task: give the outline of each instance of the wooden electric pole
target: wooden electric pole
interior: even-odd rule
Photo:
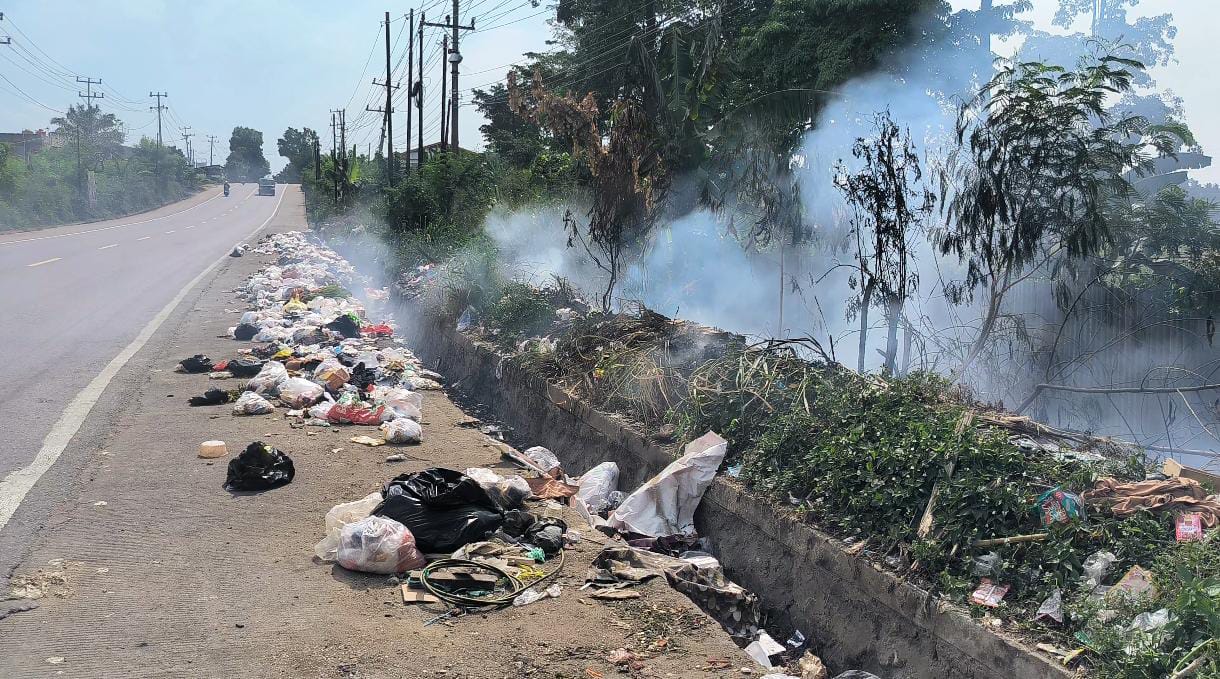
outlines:
[[[417,43],[420,47],[420,56],[418,66],[418,78],[415,84],[417,89],[415,93],[418,126],[417,135],[417,167],[422,170],[424,162],[423,132],[424,124],[423,110],[424,94],[423,82],[424,74],[424,61],[423,30],[426,23],[426,16],[421,11],[421,19],[418,25],[418,38]]]
[[[209,143],[209,167],[213,166],[213,152],[214,144],[217,138],[213,135],[206,135]]]
[[[392,185],[394,180],[395,164],[393,147],[392,104],[393,90],[398,87],[392,83],[391,58],[391,31],[390,14],[387,10],[384,15],[385,21],[385,78],[384,83],[378,83],[374,78],[373,83],[379,85],[383,84],[385,88],[385,105],[383,110],[387,149],[386,162],[386,168],[388,183]]]
[[[442,58],[441,63],[441,73],[440,120],[439,141],[441,150],[446,151],[448,147],[447,142],[447,117],[446,115],[448,104],[446,96],[446,73],[448,64],[447,60]],[[447,54],[448,50],[448,37],[446,34],[442,41],[442,54]]]
[[[408,66],[406,71],[407,75],[406,124],[406,148],[407,146],[405,173],[410,174],[410,148],[412,136],[412,97],[414,96],[413,85],[414,51],[415,36],[413,10],[411,9],[408,16]]]

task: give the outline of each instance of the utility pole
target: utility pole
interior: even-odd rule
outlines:
[[[157,105],[154,107],[148,107],[152,110],[156,110],[158,123],[158,137],[157,135],[158,146],[163,146],[162,131],[162,111],[168,108],[166,106],[161,104],[161,98],[168,96],[167,93],[161,92],[150,92],[149,96],[157,98]]]
[[[387,135],[387,171],[388,181],[391,186],[394,180],[395,162],[393,149],[392,102],[392,91],[398,87],[392,84],[391,62],[390,23],[390,14],[387,10],[384,15],[385,19],[385,105],[385,120]]]
[[[440,114],[440,147],[442,151],[447,151],[447,119],[446,114],[448,102],[446,96],[446,72],[448,64],[447,60],[441,59],[441,94],[440,101],[441,105]],[[447,54],[448,50],[448,37],[446,34],[442,41],[442,54]]]
[[[459,47],[459,30],[475,30],[473,17],[469,26],[464,26],[460,24],[459,0],[453,0],[451,17],[446,17],[445,24],[428,24],[439,27],[451,29],[451,35],[452,49],[445,49],[445,61],[451,64],[451,96],[449,120],[450,127],[448,140],[456,149],[458,145],[459,76],[459,65],[462,59]]]
[[[313,143],[313,150],[314,168],[315,182],[319,182],[321,177],[320,168],[320,142],[315,135]]]
[[[100,98],[104,98],[104,92],[95,94],[90,87],[94,84],[102,84],[102,79],[94,80],[88,77],[83,78],[78,76],[74,79],[78,83],[86,84],[86,92],[82,93],[78,92],[78,96],[86,99],[87,106],[92,107],[92,99]]]
[[[420,47],[420,57],[418,65],[418,78],[415,84],[417,89],[415,93],[416,101],[418,125],[417,138],[417,167],[422,170],[424,162],[423,133],[424,122],[423,111],[424,92],[423,85],[424,54],[423,37],[423,30],[426,23],[426,15],[421,11],[421,18],[418,28],[418,43]]]
[[[206,135],[209,143],[209,167],[213,165],[213,150],[214,144],[217,138],[213,135]]]
[[[410,152],[412,125],[412,105],[411,98],[414,94],[413,90],[414,40],[415,35],[414,26],[413,9],[411,9],[408,16],[408,24],[407,28],[409,41],[408,48],[407,91],[406,110],[407,114],[406,123],[406,144],[407,148],[405,173],[410,174]]]
[[[333,201],[336,206],[338,205],[338,175],[337,144],[337,110],[331,110],[332,118],[331,124],[332,130],[332,151],[331,155],[332,159],[333,185]]]
[[[190,142],[190,138],[195,135],[190,132],[190,126],[181,128],[181,135],[183,139],[185,148],[185,154],[189,164],[193,167],[193,161],[191,157]]]

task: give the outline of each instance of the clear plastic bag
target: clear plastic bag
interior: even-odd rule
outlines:
[[[616,490],[619,476],[619,469],[616,463],[608,461],[594,467],[579,478],[579,488],[575,495],[584,502],[591,512],[598,513],[610,507],[610,494]]]
[[[277,361],[268,361],[262,368],[258,374],[247,383],[246,390],[258,393],[274,393],[281,383],[289,379],[287,370],[283,364]]]
[[[346,525],[341,529],[336,555],[338,564],[348,570],[380,574],[393,574],[424,567],[426,561],[417,547],[412,533],[400,522],[381,516],[370,516]]]
[[[397,418],[381,424],[380,428],[387,443],[420,443],[422,439],[422,427],[416,421],[406,418]]]
[[[283,381],[278,388],[280,401],[291,408],[305,408],[315,403],[324,393],[323,387],[305,378],[295,377]]]
[[[234,404],[232,410],[232,414],[237,415],[255,415],[272,413],[274,409],[274,405],[268,401],[259,394],[254,392],[244,392]]]
[[[398,417],[410,419],[419,422],[422,417],[422,405],[423,397],[420,393],[398,388],[391,388],[385,394],[383,400],[386,407],[394,412]]]
[[[535,446],[523,451],[523,454],[540,469],[545,472],[549,472],[561,466],[560,462],[555,454],[545,447],[539,446]]]
[[[467,468],[465,474],[477,482],[503,510],[521,508],[532,492],[527,481],[519,475],[504,477],[489,468]]]
[[[332,401],[326,400],[312,406],[308,410],[308,415],[313,418],[324,420],[328,418],[329,410],[336,404]]]
[[[368,517],[382,500],[381,492],[373,492],[362,499],[337,505],[327,512],[324,519],[326,535],[315,547],[315,555],[321,560],[331,562],[336,561],[341,531],[344,526]]]

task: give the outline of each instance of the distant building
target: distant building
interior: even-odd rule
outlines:
[[[56,136],[43,129],[35,131],[27,130],[20,132],[0,132],[0,142],[8,145],[17,153],[22,155],[38,153],[49,146],[57,147],[62,146]]]

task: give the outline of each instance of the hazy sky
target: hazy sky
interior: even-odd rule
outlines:
[[[79,101],[74,76],[101,78],[106,98],[99,102],[130,125],[132,137],[157,134],[149,91],[168,91],[164,130],[166,141],[181,144],[180,127],[191,125],[197,158],[206,158],[208,134],[215,135],[217,163],[226,156],[228,135],[234,125],[251,126],[264,132],[266,154],[275,169],[283,164],[274,143],[287,126],[314,128],[330,143],[330,109],[348,108],[348,144],[378,144],[379,114],[361,113],[366,106],[383,104],[370,79],[384,77],[383,11],[392,10],[392,40],[399,37],[407,4],[353,0],[343,3],[313,1],[162,0],[11,0],[1,7],[0,35],[11,35],[15,46],[0,47],[0,132],[41,128],[55,113],[19,94],[18,89],[44,106],[61,110]],[[1153,71],[1160,84],[1184,98],[1187,118],[1206,151],[1220,154],[1220,89],[1211,78],[1209,35],[1220,25],[1220,4],[1209,1],[1142,0],[1138,14],[1174,13],[1179,31],[1176,42],[1178,63]],[[523,52],[545,49],[549,0],[535,8],[529,0],[463,0],[463,24],[473,13],[481,30],[463,34],[462,90],[503,78],[504,65],[520,60]],[[426,68],[425,143],[436,142],[439,124],[438,87],[440,30],[431,28],[425,36]],[[480,148],[479,120],[473,108],[463,107],[460,133],[462,146]],[[1033,19],[1047,28],[1057,0],[1034,0]],[[452,5],[438,0],[420,0],[433,21],[442,21]],[[405,31],[393,51],[393,62],[405,70]],[[400,107],[394,123],[398,147],[403,148],[405,117]],[[1220,166],[1194,176],[1207,181],[1220,181]],[[955,7],[978,5],[976,1],[950,0]]]

